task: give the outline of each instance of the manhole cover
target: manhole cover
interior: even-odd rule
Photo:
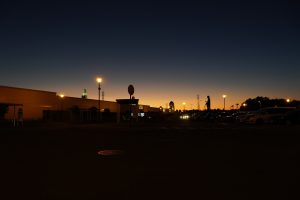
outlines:
[[[123,154],[123,151],[119,150],[105,149],[107,150],[100,150],[96,153],[99,155],[104,156],[110,156]]]

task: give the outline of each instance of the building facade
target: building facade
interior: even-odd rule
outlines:
[[[0,104],[5,104],[10,106],[6,115],[5,114],[5,119],[14,119],[18,110],[22,109],[23,115],[23,120],[38,120],[43,119],[43,115],[44,111],[48,110],[55,111],[64,111],[69,110],[75,107],[81,109],[85,109],[98,108],[99,101],[94,99],[89,99],[70,97],[65,96],[63,97],[59,96],[56,92],[43,91],[39,90],[28,89],[4,86],[0,86]],[[109,101],[105,101],[101,100],[101,111],[108,110],[115,113],[120,112],[120,106],[117,102]],[[153,108],[148,105],[137,105],[141,113],[142,112],[155,112],[159,110],[157,108]]]

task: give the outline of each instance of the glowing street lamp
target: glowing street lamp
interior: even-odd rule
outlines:
[[[243,107],[246,107],[248,105],[245,103],[243,103]]]
[[[185,108],[186,102],[184,102],[182,103],[183,107],[183,111],[185,111]]]
[[[59,94],[58,96],[60,97],[61,101],[61,112],[63,109],[63,98],[66,96],[63,94]]]
[[[222,95],[224,101],[224,105],[223,110],[225,110],[225,100],[227,96],[228,95],[223,94],[225,95]]]
[[[102,120],[101,109],[101,103],[100,98],[101,90],[101,86],[102,78],[98,77],[97,76],[96,80],[98,84],[98,107],[100,119],[100,122]]]
[[[95,80],[99,83],[103,82],[102,81],[102,78],[99,78],[99,77]]]

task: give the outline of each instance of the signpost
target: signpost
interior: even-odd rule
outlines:
[[[133,85],[129,85],[128,88],[128,92],[130,96],[130,100],[131,98],[134,93],[134,86]]]
[[[130,84],[128,87],[128,92],[130,96],[130,122],[132,118],[132,101],[131,103],[132,96],[134,93],[134,86]]]

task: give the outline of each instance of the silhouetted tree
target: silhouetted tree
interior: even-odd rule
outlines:
[[[89,108],[89,109],[91,116],[91,120],[95,121],[96,119],[97,121],[98,115],[98,109],[96,107],[93,107]]]
[[[8,105],[6,104],[0,104],[0,120],[3,120],[5,115],[8,111]]]
[[[97,112],[99,110],[95,107],[92,107],[88,109],[92,112]]]
[[[246,106],[241,106],[240,110],[245,110],[250,111],[257,110],[261,108],[270,107],[300,107],[300,101],[293,100],[292,102],[287,102],[286,99],[270,99],[267,97],[262,97],[260,96],[253,99],[250,98],[245,101],[242,105],[243,105],[245,102]]]
[[[298,107],[296,108],[300,109],[300,101],[294,100],[288,103],[288,102],[285,103],[293,107]]]

